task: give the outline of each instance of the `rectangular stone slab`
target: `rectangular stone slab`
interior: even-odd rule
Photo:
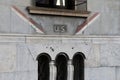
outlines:
[[[82,17],[87,18],[89,16],[90,12],[91,11],[82,11],[72,10],[60,9],[48,8],[38,7],[34,7],[30,6],[28,7],[27,8],[28,12],[31,14],[39,14],[48,15],[61,16],[74,17]]]

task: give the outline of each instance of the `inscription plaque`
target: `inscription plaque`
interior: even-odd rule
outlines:
[[[53,31],[57,33],[63,33],[67,32],[67,25],[55,24],[53,27]]]

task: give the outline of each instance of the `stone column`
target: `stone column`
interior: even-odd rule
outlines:
[[[70,59],[68,62],[68,73],[67,80],[73,80],[74,70],[74,66],[73,68],[72,61]]]
[[[48,80],[56,80],[56,70],[57,72],[56,67],[54,61],[52,61],[49,63],[50,69],[50,78],[49,76],[50,79]]]

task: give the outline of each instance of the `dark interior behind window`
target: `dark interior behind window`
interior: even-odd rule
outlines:
[[[67,80],[67,71],[68,73],[67,68],[68,57],[65,53],[61,53],[57,55],[55,60],[55,64],[57,68],[57,76],[56,80]]]
[[[38,61],[38,80],[49,80],[50,71],[49,70],[49,63],[51,60],[50,56],[46,53],[43,53],[39,55],[37,59]]]
[[[74,68],[74,80],[84,80],[84,57],[80,54],[82,53],[76,53],[73,57],[73,61],[72,61]]]

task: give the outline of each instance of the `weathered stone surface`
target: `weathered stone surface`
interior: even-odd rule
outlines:
[[[72,37],[74,38],[70,37],[72,38],[61,38],[63,44],[64,43],[69,43],[67,44],[71,43],[75,44],[74,43],[82,44],[86,44],[86,45],[91,43],[92,41],[92,39],[90,38],[83,38],[79,37],[78,39],[78,37],[76,38]]]
[[[100,12],[101,16],[101,21],[96,25],[91,26],[91,28],[90,28],[85,32],[89,31],[87,32],[91,31],[90,32],[94,31],[93,35],[94,34],[107,35],[119,35],[120,30],[119,27],[120,23],[118,22],[120,22],[120,18],[117,16],[120,16],[120,10],[119,12],[120,8],[120,1],[118,0],[102,0],[98,1],[94,0],[88,0],[87,4],[88,2],[88,10],[95,12]]]
[[[15,80],[38,80],[37,72],[35,71],[27,71],[25,72],[16,72],[15,75]]]
[[[10,21],[10,7],[9,6],[1,5],[0,6],[0,33],[9,33],[10,31],[10,26],[11,28]],[[2,1],[3,1],[4,0],[2,0]]]
[[[33,57],[33,56],[30,51],[26,46],[27,45],[22,44],[18,44],[17,47],[17,51],[16,64],[16,71],[30,71],[37,70],[37,62]]]
[[[62,43],[62,40],[58,38],[52,37],[26,37],[26,40],[27,44],[41,44],[39,43],[48,44],[57,44]]]
[[[120,31],[119,27],[120,23],[119,24],[120,18],[119,19],[120,13],[120,1],[118,0],[102,0],[98,1],[94,0],[88,0],[87,3],[88,12],[89,11],[96,12],[100,12],[101,16],[100,15],[100,20],[94,22],[94,24],[90,25],[89,28],[86,29],[84,34],[91,35],[91,34],[93,35],[97,34],[95,35],[105,35],[103,34],[108,35],[120,35]],[[19,29],[25,29],[17,25],[17,26],[21,28],[16,29],[12,28],[10,28],[12,24],[18,23],[19,20],[14,21],[14,23],[11,23],[10,19],[12,15],[11,16],[11,12],[10,9],[11,5],[17,5],[18,7],[22,6],[26,7],[27,6],[31,6],[33,1],[34,0],[22,0],[24,1],[16,0],[1,0],[0,3],[1,4],[0,7],[0,13],[1,11],[0,16],[0,32],[5,33],[11,32],[10,31],[10,29],[15,29],[11,31],[14,31],[14,33],[16,33],[15,31]],[[68,18],[56,17],[56,15],[54,19],[54,17],[38,16],[32,16],[32,18],[38,22],[44,28],[46,33],[49,34],[59,34],[57,33],[53,33],[53,24],[64,24],[68,25],[69,30],[68,31],[68,32],[64,34],[73,34],[77,26],[83,22],[84,20],[76,18]],[[20,25],[24,26],[27,24],[22,24]],[[82,8],[79,6],[77,6],[81,8],[78,9],[81,9]],[[29,28],[24,28],[27,29],[29,30]],[[27,11],[24,12],[27,13]],[[24,31],[23,31],[24,33],[26,32]],[[23,32],[18,32],[21,33]]]
[[[119,32],[120,32],[120,28],[119,27],[120,23],[118,22],[120,22],[120,18],[117,17],[120,16],[120,11],[118,10],[113,9],[110,7],[104,7],[106,8],[104,12],[101,17],[102,18],[101,21],[101,25],[102,31],[103,33],[101,34],[114,35],[112,34],[116,35],[120,35]],[[118,7],[117,5],[113,7],[113,8],[117,6]],[[116,2],[115,0],[114,2]],[[109,2],[105,2],[107,3]],[[105,4],[107,5],[109,4]],[[119,3],[119,5],[120,5],[120,4]],[[112,9],[109,9],[110,8]],[[114,27],[113,28],[113,26],[114,26]]]
[[[12,1],[14,0],[0,0],[0,4],[4,5],[8,5],[12,4]]]
[[[32,53],[33,53],[34,57],[37,57],[39,54],[44,52],[50,54],[50,55],[52,58],[54,60],[57,54],[61,52],[63,52],[67,53],[70,58],[71,60],[73,56],[76,52],[83,52],[81,53],[85,54],[86,58],[89,54],[89,50],[90,52],[91,45],[79,44],[81,45],[77,44],[61,44],[63,43],[59,44],[52,44],[46,43],[48,44],[37,43],[39,44],[33,44],[29,45]]]
[[[99,67],[100,65],[100,46],[97,44],[93,44],[91,48],[87,57],[86,58],[88,59],[85,59],[85,67],[90,67],[88,68],[93,67]]]
[[[109,32],[108,30],[109,34],[113,35],[111,34],[118,35],[119,35],[120,29],[119,27],[120,23],[119,24],[120,18],[117,17],[120,16],[120,10],[119,12],[120,8],[120,1],[116,0],[117,1],[111,0],[113,1],[108,1],[107,3],[107,0],[105,5],[107,5],[107,7],[105,6],[107,9],[107,11],[105,8],[105,15],[104,13],[103,18],[102,27],[104,23],[106,27],[107,26],[109,27],[105,30],[110,29]],[[109,20],[104,19],[106,18]],[[107,23],[104,22],[105,20],[106,22]],[[114,13],[115,11],[115,15]],[[112,14],[109,14],[110,13]],[[113,28],[113,26],[114,26],[114,27]]]
[[[13,4],[21,6],[30,6],[32,4],[33,0],[21,0],[23,1],[19,0],[13,0]]]
[[[101,59],[100,57],[101,62],[101,66],[120,66],[120,53],[119,55],[120,51],[120,44],[102,44],[100,49],[100,53]]]
[[[53,39],[45,38],[47,39],[43,38],[45,39],[44,41],[42,37],[41,39],[36,37],[32,39],[32,36],[31,38],[27,38],[27,42],[30,44],[28,46],[35,59],[36,59],[36,58],[39,54],[44,52],[49,54],[52,58],[54,60],[57,54],[61,53],[59,52],[63,52],[67,53],[70,58],[71,59],[72,59],[74,54],[78,52],[82,52],[86,57],[85,61],[86,67],[96,67],[100,65],[100,56],[99,49],[99,45],[96,44],[94,45],[90,43],[91,41],[91,39],[86,39],[82,38],[80,39],[76,38],[78,39],[74,38],[76,39],[71,38],[67,39],[68,38],[64,39],[66,38],[59,39],[55,38],[57,39]]]
[[[115,68],[113,67],[100,67],[98,68],[85,68],[85,80],[116,80],[115,72]]]
[[[44,30],[47,35],[71,35],[75,34],[77,27],[84,22],[85,19],[81,18],[77,18],[71,17],[73,18],[69,17],[64,17],[50,16],[33,16],[32,18],[36,21],[42,26]],[[61,25],[66,25],[67,27],[67,32],[61,33],[55,33],[53,29],[53,26],[57,24],[58,26],[58,24]]]
[[[88,0],[87,2],[87,6],[89,7],[87,7],[89,11],[96,12],[103,12],[104,8],[104,0],[97,1],[95,0]],[[94,2],[96,3],[93,3]],[[101,7],[101,5],[102,5],[102,6]],[[97,6],[97,7],[96,8],[96,6]]]
[[[11,72],[13,73],[10,72],[8,73],[0,73],[0,80],[9,80],[7,79],[11,80],[15,80],[15,73]]]
[[[90,25],[87,25],[87,27],[83,32],[83,34],[88,35],[92,35],[96,34],[96,35],[100,34],[102,29],[101,26],[101,14],[100,12],[100,16],[93,21],[92,21]]]
[[[116,67],[116,77],[117,75],[116,80],[120,80],[120,67]]]
[[[19,38],[21,39],[21,37],[15,37],[15,36],[11,38],[11,37],[2,36],[2,37],[0,36],[1,43],[0,47],[0,61],[1,63],[2,60],[2,64],[0,63],[0,66],[3,65],[4,64],[7,66],[3,67],[8,69],[1,70],[1,66],[0,69],[0,80],[5,80],[7,79],[6,76],[10,77],[13,80],[26,80],[28,79],[37,80],[38,76],[37,77],[38,64],[36,59],[39,54],[44,52],[49,54],[51,57],[53,61],[58,53],[63,52],[67,53],[71,60],[76,51],[77,52],[81,52],[86,55],[85,64],[85,80],[115,80],[115,79],[117,75],[117,79],[119,80],[119,68],[120,64],[119,49],[120,46],[119,41],[120,38],[119,37],[109,38],[100,37],[96,37],[72,38],[66,38],[64,37],[51,39],[53,38],[49,36],[49,37],[36,36],[22,37],[22,39],[26,39],[24,43],[19,42]],[[10,67],[13,60],[14,62],[14,68],[12,69],[8,67],[8,62],[5,61],[9,59],[10,59],[9,65]],[[7,40],[11,39],[9,43],[5,44],[7,42]],[[14,41],[15,43],[18,39],[17,45],[13,43]],[[15,54],[16,58],[11,56]],[[5,39],[6,41],[3,43],[2,43]],[[103,42],[99,42],[103,40]],[[114,66],[118,66],[117,68]],[[2,72],[6,72],[6,74],[4,73]],[[14,73],[9,73],[12,72]],[[3,41],[2,39],[3,37]],[[116,70],[116,74],[115,72]]]
[[[16,45],[4,44],[0,44],[0,72],[11,72],[15,71],[16,65]]]
[[[54,36],[56,35],[52,36],[46,36],[40,35],[42,36],[36,35],[30,35],[32,36],[27,36],[26,38],[26,42],[30,44],[33,44],[42,43],[40,42],[45,43],[74,43],[72,44],[77,43],[82,44],[80,43],[85,44],[112,44],[110,43],[120,44],[120,37],[118,36],[98,36],[96,35],[92,36],[94,35],[90,36],[85,36],[83,35],[79,36],[81,35],[71,36],[56,36],[58,35]]]
[[[116,37],[112,36],[108,37],[110,36],[105,36],[103,37],[99,37],[101,38],[95,37],[97,38],[92,38],[92,43],[97,44],[115,44],[113,43],[117,44],[120,44],[120,37]]]
[[[26,34],[35,33],[35,31],[32,27],[32,25],[31,27],[28,21],[26,21],[26,19],[20,17],[22,16],[17,14],[13,11],[11,11],[11,33],[20,33],[18,34],[22,33],[20,34]],[[28,14],[25,9],[25,7],[18,7],[18,6],[16,7],[26,15],[27,14]],[[29,16],[28,15],[28,17],[29,17]]]
[[[12,35],[7,35],[5,36],[0,36],[0,42],[3,43],[25,43],[25,37]]]

